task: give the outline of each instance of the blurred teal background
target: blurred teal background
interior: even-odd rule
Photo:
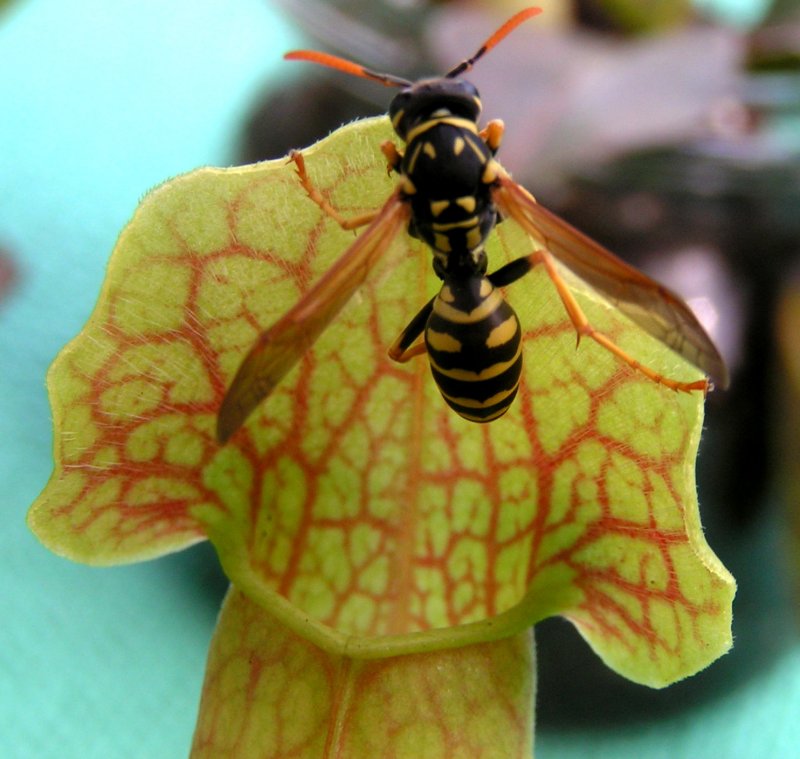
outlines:
[[[39,545],[23,523],[27,508],[46,482],[51,470],[51,426],[43,376],[56,353],[79,330],[92,309],[114,241],[144,192],[169,177],[205,164],[225,165],[236,161],[236,141],[253,100],[268,79],[285,76],[279,53],[298,43],[299,34],[263,0],[113,0],[20,0],[0,15],[0,245],[13,269],[13,281],[0,302],[0,443],[3,503],[0,565],[0,757],[26,759],[161,758],[186,756],[190,743],[207,648],[223,588],[209,548],[203,546],[153,562],[115,569],[92,569],[58,558]],[[639,757],[643,759],[800,758],[800,646],[784,645],[749,678],[735,682],[696,708],[660,720],[615,724],[613,730],[545,728],[537,734],[537,757]],[[767,573],[763,580],[775,603],[774,634],[784,641],[787,627],[786,597],[778,579]],[[736,3],[727,12],[746,22],[756,18],[762,3]],[[767,530],[752,537],[759,550],[777,544],[778,536]],[[759,662],[759,651],[752,646],[727,657],[752,656]]]
[[[115,569],[93,569],[58,558],[42,547],[24,525],[26,510],[50,476],[52,443],[49,407],[44,387],[45,371],[57,352],[78,331],[93,307],[115,239],[144,193],[167,178],[205,164],[223,165],[232,161],[232,140],[245,110],[294,37],[262,0],[211,1],[159,0],[21,0],[0,17],[0,245],[12,258],[16,279],[0,306],[0,463],[3,518],[0,535],[0,757],[6,759],[177,758],[188,754],[206,654],[221,591],[209,549],[199,549],[154,562]]]
[[[695,7],[723,21],[744,27],[758,22],[768,10],[771,0],[694,0]]]

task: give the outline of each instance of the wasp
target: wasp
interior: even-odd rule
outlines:
[[[505,129],[501,120],[492,120],[481,130],[477,124],[482,110],[478,89],[460,76],[520,24],[541,11],[533,6],[514,15],[492,34],[475,53],[443,76],[411,82],[322,52],[293,51],[284,58],[312,62],[401,90],[390,103],[389,118],[403,149],[388,141],[381,146],[390,171],[399,176],[395,190],[377,211],[345,219],[309,180],[301,152],[290,155],[308,197],[345,229],[367,227],[337,261],[286,314],[262,334],[243,361],[219,409],[217,439],[223,444],[276,386],[360,286],[396,236],[405,231],[431,248],[433,270],[443,283],[438,294],[425,304],[389,348],[389,356],[400,363],[427,352],[433,376],[446,402],[458,415],[475,422],[490,422],[507,412],[518,390],[522,366],[520,322],[500,291],[540,265],[546,270],[579,337],[588,337],[652,380],[676,391],[708,391],[709,378],[685,382],[665,377],[634,358],[590,324],[557,267],[564,265],[601,293],[642,328],[704,372],[717,386],[728,386],[728,371],[717,349],[687,305],[674,293],[624,262],[536,202],[528,191],[514,181],[495,158]],[[544,241],[544,245],[488,274],[485,241],[502,219],[514,219],[532,238]]]

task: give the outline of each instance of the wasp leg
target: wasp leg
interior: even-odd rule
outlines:
[[[487,123],[486,127],[479,133],[481,137],[493,155],[497,152],[501,144],[504,131],[504,122],[500,119],[493,119]]]
[[[503,287],[511,284],[530,272],[531,270],[539,261],[534,259],[535,254],[518,258],[506,264],[499,269],[486,276],[494,287]]]
[[[526,274],[535,266],[542,263],[558,294],[576,331],[578,345],[582,337],[590,338],[634,369],[640,372],[653,381],[675,391],[687,392],[708,390],[708,380],[704,379],[691,382],[682,382],[668,378],[636,360],[620,347],[609,337],[592,326],[583,312],[569,287],[558,272],[556,264],[551,254],[544,250],[538,250],[528,256],[512,261],[499,269],[488,277],[494,286],[501,287],[512,283]]]
[[[393,171],[399,173],[401,164],[403,159],[403,155],[392,141],[388,140],[381,143],[380,148],[387,160],[387,169],[390,176]]]
[[[333,219],[345,230],[351,230],[365,226],[374,220],[378,214],[379,210],[369,212],[348,218],[339,213],[313,184],[307,174],[303,155],[298,151],[292,151],[289,155],[289,160],[295,164],[299,179],[308,196],[325,214]]]
[[[421,309],[401,333],[388,350],[388,354],[391,359],[400,363],[404,363],[414,357],[426,352],[426,345],[423,340],[412,347],[412,344],[423,332],[432,311],[435,300],[435,296]]]

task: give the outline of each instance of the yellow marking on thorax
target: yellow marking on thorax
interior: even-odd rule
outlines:
[[[428,329],[426,332],[426,342],[436,351],[456,353],[460,352],[462,348],[462,343],[447,333]]]
[[[477,224],[466,233],[466,241],[467,247],[471,250],[477,248],[483,241],[483,236],[480,228]]]
[[[462,208],[468,213],[474,213],[476,206],[476,199],[473,195],[461,196],[463,197],[456,198],[455,202],[458,206]]]
[[[502,295],[495,290],[471,311],[467,312],[450,305],[454,299],[449,289],[443,287],[434,303],[434,312],[449,322],[459,324],[466,324],[480,321],[495,311],[503,302]]]
[[[487,348],[499,347],[508,343],[517,334],[518,326],[516,318],[512,315],[491,331],[486,341]]]
[[[481,297],[485,298],[489,296],[493,289],[493,286],[490,281],[485,277],[481,282],[479,293]]]
[[[416,164],[423,146],[421,142],[415,146],[415,147],[410,157],[409,156],[408,166],[407,170],[408,174],[413,174],[415,170]]]
[[[493,158],[486,163],[482,177],[482,182],[485,184],[491,184],[495,182],[499,175],[499,167],[497,163]]]
[[[427,141],[423,145],[423,152],[432,160],[436,160],[436,151],[434,146],[431,142]]]
[[[477,142],[468,136],[466,138],[467,142],[480,161],[483,162],[487,160],[486,154],[485,147],[482,142]]]
[[[420,135],[434,127],[443,124],[449,125],[464,129],[476,135],[478,134],[477,125],[472,120],[452,116],[451,117],[433,118],[418,125],[406,135],[406,143],[409,144]]]
[[[452,246],[449,237],[445,234],[437,232],[434,232],[434,243],[436,248],[440,251],[448,253],[452,251]]]
[[[439,216],[450,204],[450,200],[439,200],[435,201],[430,201],[430,207],[432,215],[435,217]]]
[[[442,232],[454,229],[468,229],[471,227],[476,227],[478,223],[478,219],[475,215],[467,219],[455,222],[443,223],[431,223],[431,228],[437,231]]]
[[[460,136],[455,138],[453,145],[453,152],[455,156],[459,156],[463,150],[465,146],[465,140]]]
[[[438,297],[442,300],[448,303],[452,303],[455,299],[451,289],[448,285],[443,285],[441,289]]]
[[[407,175],[403,175],[400,181],[400,187],[402,192],[406,195],[414,195],[417,191],[415,186],[411,180]]]

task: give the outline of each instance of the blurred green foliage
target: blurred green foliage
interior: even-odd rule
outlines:
[[[610,16],[623,30],[635,33],[644,33],[655,32],[686,24],[693,16],[693,7],[690,0],[599,0],[599,4],[604,12]]]

